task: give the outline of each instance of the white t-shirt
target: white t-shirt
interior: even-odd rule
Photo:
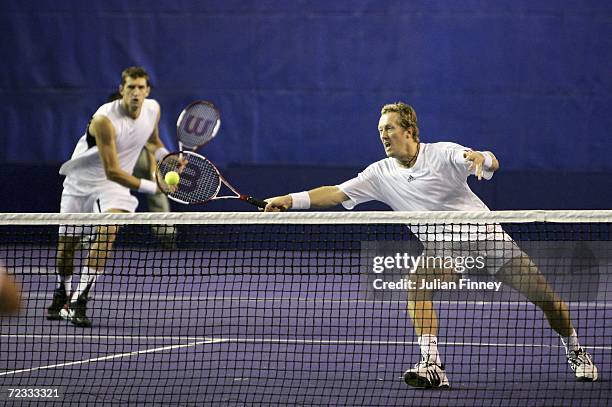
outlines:
[[[415,163],[411,168],[402,168],[394,158],[386,158],[370,165],[356,177],[337,186],[350,198],[342,204],[348,210],[361,203],[376,200],[386,204],[396,211],[489,211],[489,209],[469,187],[466,178],[473,173],[468,170],[470,164],[463,156],[464,152],[471,150],[458,144],[446,142],[438,143],[421,143],[419,154]],[[441,225],[437,225],[433,231],[431,227],[421,226],[411,229],[422,241],[440,240],[470,240],[477,237],[468,235],[497,232],[494,228]],[[484,175],[487,180],[491,178],[492,172],[486,171]]]
[[[101,115],[106,116],[111,122],[114,128],[116,137],[115,141],[120,167],[128,173],[132,173],[140,152],[153,132],[156,124],[160,109],[159,105],[154,99],[145,99],[140,115],[135,120],[128,116],[121,105],[121,99],[102,105],[93,116]],[[66,177],[63,185],[65,193],[72,195],[88,195],[97,190],[104,188],[111,188],[124,187],[107,179],[98,151],[98,147],[94,145],[95,139],[86,133],[78,141],[70,160],[64,163],[58,172]]]

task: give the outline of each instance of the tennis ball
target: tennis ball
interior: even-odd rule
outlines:
[[[179,184],[180,178],[179,174],[174,171],[170,171],[165,175],[164,179],[167,185],[174,186],[178,184]]]

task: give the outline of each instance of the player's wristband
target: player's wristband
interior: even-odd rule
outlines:
[[[152,195],[157,193],[157,184],[154,182],[150,180],[145,179],[141,179],[140,181],[140,185],[138,189],[138,193],[139,192],[147,194]]]
[[[492,167],[493,163],[493,158],[491,154],[487,152],[484,152],[480,151],[480,152],[484,157],[483,168],[487,170],[488,170]]]
[[[169,152],[165,147],[161,147],[157,149],[154,154],[157,162],[161,161],[165,156],[169,154]]]
[[[292,209],[309,209],[310,207],[310,200],[309,193],[305,191],[304,192],[294,193],[290,194],[290,195],[292,199]]]

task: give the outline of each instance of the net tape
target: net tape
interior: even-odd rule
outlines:
[[[526,210],[524,211],[494,211],[454,212],[450,211],[428,212],[375,211],[371,212],[294,212],[272,213],[244,212],[133,213],[81,213],[77,214],[63,213],[0,213],[0,225],[55,225],[68,224],[79,225],[100,224],[213,224],[340,224],[362,223],[371,224],[454,224],[527,223],[539,222],[562,223],[583,223],[587,222],[600,223],[612,222],[612,210]]]

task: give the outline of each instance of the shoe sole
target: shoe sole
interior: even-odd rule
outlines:
[[[93,326],[92,325],[91,323],[81,323],[71,320],[70,321],[74,326],[86,328]]]
[[[93,326],[91,322],[79,322],[69,317],[66,318],[62,318],[71,323],[75,326],[77,327],[81,327],[85,328]]]
[[[451,386],[445,384],[435,387],[431,385],[429,381],[413,372],[407,372],[404,377],[404,380],[406,384],[412,387],[420,389],[430,389],[449,390]]]

